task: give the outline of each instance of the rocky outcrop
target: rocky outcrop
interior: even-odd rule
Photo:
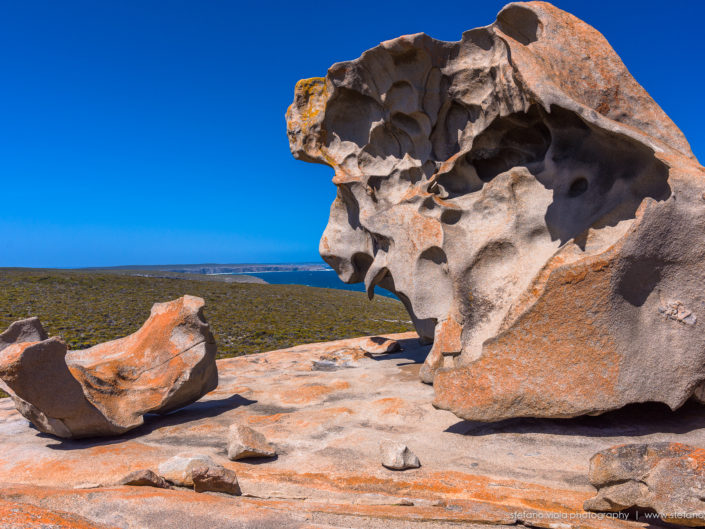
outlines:
[[[290,147],[296,159],[332,166],[338,191],[319,252],[345,282],[364,282],[371,296],[376,284],[395,293],[407,308],[421,337],[435,342],[419,376],[434,385],[437,406],[468,420],[492,421],[515,417],[567,417],[605,412],[635,402],[657,401],[678,409],[705,378],[705,334],[699,331],[704,303],[705,215],[705,170],[696,161],[683,134],[634,79],[599,31],[545,2],[509,3],[490,26],[467,31],[458,42],[441,42],[419,33],[386,41],[355,60],[332,65],[326,77],[299,81],[287,118]]]
[[[585,502],[584,509],[592,511],[620,511],[633,508],[646,509],[657,513],[663,521],[688,526],[705,526],[705,450],[677,443],[663,443],[622,445],[599,452],[591,458],[589,475],[591,483],[598,489],[597,495]]]
[[[140,330],[128,337],[99,345],[86,350],[69,352],[61,338],[47,338],[36,318],[15,323],[0,336],[0,378],[7,387],[18,410],[42,432],[68,438],[120,434],[142,424],[144,413],[165,413],[193,402],[217,386],[216,345],[202,312],[204,300],[186,295],[172,302],[155,304],[149,318]]]
[[[645,410],[636,407],[599,416],[564,420],[524,419],[488,424],[461,421],[451,413],[430,407],[434,387],[418,382],[418,370],[429,349],[410,333],[391,337],[402,345],[404,352],[371,357],[361,352],[362,339],[302,345],[294,348],[217,360],[221,384],[198,402],[167,416],[150,418],[149,427],[119,440],[63,440],[36,434],[8,399],[0,399],[0,499],[30,509],[33,505],[82,516],[95,523],[130,529],[225,529],[329,527],[353,529],[438,529],[442,527],[616,529],[644,529],[644,524],[625,520],[623,513],[588,513],[583,510],[584,501],[595,495],[587,478],[590,457],[617,443],[663,442],[674,438],[693,446],[705,446],[705,425],[701,407],[692,402],[673,413],[655,406]],[[233,423],[252,427],[278,448],[277,459],[229,461],[224,442]],[[176,456],[195,459],[191,467],[191,485],[162,489],[149,486],[115,486],[123,477],[137,469],[150,469],[167,478],[166,468],[160,466]],[[206,460],[236,473],[242,496],[196,493],[193,472]],[[423,465],[415,470],[395,471],[381,467],[380,442],[382,438],[408,445]],[[347,366],[333,370],[312,369],[313,363],[333,356]],[[188,468],[183,461],[171,469]]]

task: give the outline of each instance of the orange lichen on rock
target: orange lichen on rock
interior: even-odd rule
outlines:
[[[377,526],[401,529],[412,523],[420,529],[435,529],[452,524],[484,524],[489,527],[557,523],[569,520],[573,527],[637,529],[640,523],[587,519],[581,505],[592,495],[587,477],[589,457],[604,448],[605,439],[618,437],[626,442],[666,437],[653,431],[673,426],[674,417],[649,414],[648,425],[629,412],[615,418],[592,417],[592,422],[527,419],[489,425],[460,421],[452,414],[430,406],[434,390],[409,374],[420,365],[430,348],[409,334],[383,337],[400,342],[402,353],[362,356],[355,363],[318,371],[309,367],[323,355],[361,349],[365,338],[317,344],[217,361],[221,378],[219,388],[200,401],[168,415],[147,415],[144,425],[125,439],[68,440],[37,434],[18,413],[9,399],[0,400],[0,499],[80,515],[98,525],[119,520],[121,527],[149,527],[154,529],[231,527],[234,520],[245,526],[286,527],[317,523],[325,526],[361,529]],[[247,425],[261,433],[276,448],[277,456],[254,463],[227,458],[229,428],[234,424]],[[219,470],[202,483],[223,482],[218,476],[236,476],[243,497],[200,494],[182,487],[192,487],[184,472],[204,465]],[[382,467],[379,447],[383,438],[404,444],[418,456],[422,466],[400,472]],[[700,411],[691,409],[690,415],[678,411],[679,437],[697,445],[705,441]],[[129,475],[150,475],[147,470],[174,481],[170,490],[144,486],[116,486]],[[282,403],[281,394],[311,386],[336,387],[341,389],[301,403]],[[247,387],[247,395],[236,394]],[[161,479],[150,478],[161,487]]]
[[[339,381],[333,381],[329,384],[306,384],[296,388],[283,391],[279,394],[281,402],[285,404],[308,404],[320,400],[333,393],[347,389],[351,386],[349,382]]]
[[[143,415],[150,412],[166,413],[190,403],[217,387],[216,345],[202,312],[204,302],[201,298],[185,296],[172,302],[155,304],[149,318],[140,330],[125,338],[101,344],[86,350],[67,352],[65,344],[57,337],[38,341],[27,341],[28,333],[16,333],[12,327],[1,336],[17,335],[14,344],[3,343],[0,355],[0,377],[11,393],[19,411],[43,432],[63,437],[84,437],[119,434],[143,424]],[[28,329],[39,322],[25,319]]]
[[[2,526],[7,529],[36,529],[41,528],[64,529],[117,529],[116,527],[92,522],[80,516],[64,512],[54,511],[29,504],[0,500],[0,518]]]
[[[125,338],[104,343],[82,351],[73,351],[68,355],[67,364],[73,375],[82,385],[87,398],[111,420],[127,429],[143,424],[142,416],[148,412],[166,413],[196,399],[217,387],[217,369],[215,364],[216,344],[202,313],[204,300],[191,296],[185,296],[172,302],[155,304],[148,319],[139,331]],[[129,399],[130,406],[125,406],[125,398]]]

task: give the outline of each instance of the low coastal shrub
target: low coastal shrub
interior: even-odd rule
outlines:
[[[217,341],[220,358],[267,351],[311,342],[332,340],[356,336],[409,331],[414,330],[400,301],[379,296],[370,302],[364,293],[290,285],[270,285],[130,276],[98,272],[26,269],[0,269],[0,332],[14,321],[37,315],[50,335],[60,335],[72,349],[82,349],[135,332],[147,318],[153,303],[171,300],[186,294],[202,297],[206,302],[205,313]]]

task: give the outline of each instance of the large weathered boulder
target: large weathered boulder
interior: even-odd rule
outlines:
[[[663,443],[621,445],[600,452],[591,457],[589,476],[591,482],[598,490],[597,496],[586,501],[584,506],[585,510],[615,512],[633,508],[655,511],[665,522],[691,526],[705,526],[705,450],[682,444],[661,442]]]
[[[189,404],[217,387],[216,344],[203,313],[204,299],[192,296],[185,296],[173,301],[155,304],[148,319],[136,333],[124,338],[100,344],[86,350],[69,352],[66,362],[71,373],[80,383],[88,400],[115,424],[124,429],[135,428],[143,423],[143,415],[148,412],[165,413]]]
[[[296,159],[331,165],[338,190],[319,252],[345,282],[364,282],[371,296],[376,284],[395,293],[406,306],[421,337],[435,341],[420,376],[435,385],[435,405],[470,420],[492,421],[512,417],[567,417],[605,412],[634,402],[657,401],[679,408],[705,378],[705,333],[700,331],[705,303],[705,242],[705,169],[699,165],[682,133],[632,76],[601,34],[585,23],[545,2],[509,3],[490,26],[467,31],[459,42],[441,42],[419,33],[384,42],[353,61],[333,64],[326,77],[299,81],[287,118],[290,147]]]
[[[125,338],[102,344],[86,350],[68,352],[65,343],[58,337],[46,339],[46,334],[36,318],[17,322],[0,336],[0,378],[13,399],[18,410],[41,431],[61,437],[72,438],[119,434],[143,424],[143,415],[149,412],[165,413],[193,402],[217,386],[216,345],[202,312],[204,300],[191,296],[185,296],[172,302],[155,304],[148,320],[139,331]]]

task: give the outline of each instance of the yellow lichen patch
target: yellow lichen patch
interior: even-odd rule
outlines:
[[[307,122],[316,118],[320,113],[322,109],[321,98],[325,98],[327,94],[325,79],[320,77],[300,80],[296,85],[295,90],[296,97],[298,102],[299,98],[307,102],[306,106],[298,106],[300,116]]]

